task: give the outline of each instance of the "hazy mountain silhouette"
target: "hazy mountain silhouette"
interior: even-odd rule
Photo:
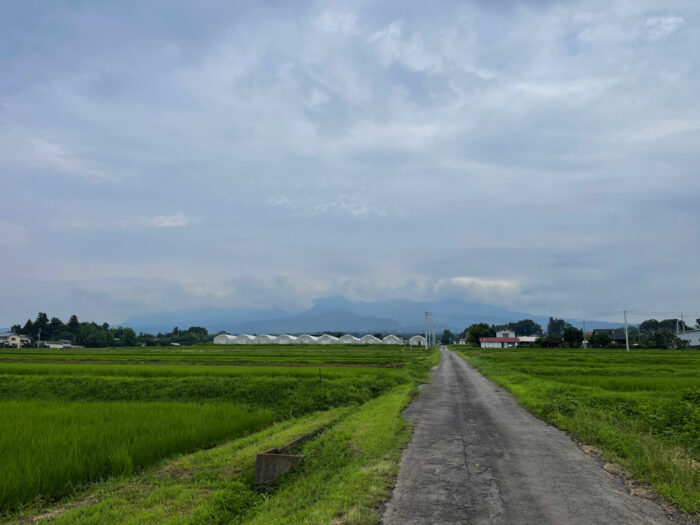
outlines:
[[[423,331],[425,311],[434,312],[433,321],[438,331],[447,328],[457,332],[474,323],[502,324],[523,319],[532,319],[546,329],[549,316],[529,314],[487,304],[464,301],[460,299],[447,299],[435,301],[415,301],[400,299],[370,302],[354,302],[340,296],[315,299],[310,309],[302,312],[277,309],[219,309],[209,308],[175,312],[163,312],[133,316],[125,321],[124,326],[132,326],[135,330],[154,333],[171,331],[173,327],[205,326],[212,333],[223,331],[234,333],[267,333],[271,334],[334,331],[371,333],[373,332],[418,333]],[[586,329],[620,326],[621,323],[587,320]],[[581,320],[566,318],[573,326],[581,327]]]

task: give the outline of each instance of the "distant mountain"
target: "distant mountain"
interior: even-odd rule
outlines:
[[[263,320],[237,324],[232,326],[232,333],[269,333],[273,334],[298,333],[335,332],[333,331],[372,333],[376,332],[389,333],[399,333],[403,331],[401,324],[394,319],[383,317],[366,317],[345,311],[338,311],[314,312],[310,310],[297,316],[288,318]]]
[[[169,332],[175,327],[185,329],[194,326],[201,326],[207,328],[209,332],[230,331],[235,324],[250,321],[257,321],[290,317],[300,313],[279,309],[254,309],[232,308],[226,309],[206,308],[192,310],[150,313],[133,316],[124,321],[123,325],[131,327],[138,332],[140,331],[148,333]]]
[[[402,299],[370,302],[354,302],[340,296],[315,299],[311,308],[303,312],[274,309],[219,309],[209,308],[185,311],[145,314],[129,318],[123,324],[139,331],[154,333],[171,331],[173,327],[186,328],[193,326],[204,326],[212,333],[223,331],[231,333],[268,333],[272,334],[335,331],[362,333],[382,332],[405,333],[421,333],[424,328],[424,315],[426,311],[433,313],[433,323],[438,331],[445,329],[460,331],[474,323],[504,324],[524,319],[532,319],[546,329],[549,317],[514,311],[491,305],[464,301],[460,299],[447,299],[436,301],[414,301]],[[586,320],[586,329],[617,327],[622,323]],[[568,322],[579,328],[582,324],[582,320],[566,318]]]

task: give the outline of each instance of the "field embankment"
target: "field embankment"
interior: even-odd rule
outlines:
[[[229,360],[232,364],[208,366],[209,349],[157,351],[158,364],[100,364],[107,355],[111,360],[116,352],[80,351],[80,356],[98,364],[51,364],[46,361],[65,356],[59,351],[39,351],[40,358],[3,352],[4,362],[0,361],[0,410],[4,416],[0,433],[0,448],[8,459],[0,485],[0,516],[34,513],[54,500],[86,491],[89,484],[119,483],[110,479],[133,479],[143,468],[176,455],[210,447],[312,412],[321,415],[347,406],[352,414],[372,400],[396,391],[405,404],[416,383],[425,379],[435,356],[427,360],[425,352],[396,348],[363,349],[354,358],[347,349],[289,349],[274,352],[273,362],[293,358],[292,364],[304,362],[315,366],[269,366],[270,351],[261,348],[259,359],[264,366],[237,365],[237,353],[246,353],[245,362],[255,361],[255,348],[216,350],[216,360]],[[249,476],[241,481],[247,491],[255,492]],[[202,364],[181,364],[184,354]],[[381,419],[382,411],[377,404],[371,411]],[[309,448],[328,438],[322,437],[308,444]],[[376,366],[356,366],[359,359]],[[324,358],[337,366],[323,367]],[[127,363],[136,360],[132,349]],[[234,493],[243,489],[234,483]],[[397,408],[396,417],[404,425]],[[324,460],[313,464],[319,469]]]
[[[643,480],[652,486],[660,496],[672,502],[687,513],[700,513],[700,371],[700,351],[638,350],[628,353],[619,350],[543,349],[517,349],[513,350],[467,349],[456,347],[457,352],[490,379],[506,387],[521,403],[538,416],[569,432],[581,441],[596,446],[608,460],[621,464],[634,478]]]

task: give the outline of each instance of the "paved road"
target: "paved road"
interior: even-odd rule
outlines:
[[[385,510],[383,521],[385,525],[416,523],[527,524],[626,524],[635,525],[676,523],[662,508],[652,502],[629,494],[622,480],[604,470],[595,459],[585,453],[564,433],[536,418],[516,403],[511,395],[486,379],[457,355],[443,347],[441,364],[434,373],[431,383],[422,387],[422,393],[406,410],[404,415],[414,426],[412,441],[404,452],[394,493]]]

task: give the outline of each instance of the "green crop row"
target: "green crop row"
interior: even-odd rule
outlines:
[[[0,512],[8,511],[41,498],[58,497],[69,493],[78,485],[112,476],[129,474],[134,470],[177,452],[191,451],[262,428],[273,421],[273,413],[269,409],[256,409],[228,403],[207,404],[152,402],[115,402],[1,401],[2,426],[0,433],[0,454],[2,458],[2,474],[0,478]]]

